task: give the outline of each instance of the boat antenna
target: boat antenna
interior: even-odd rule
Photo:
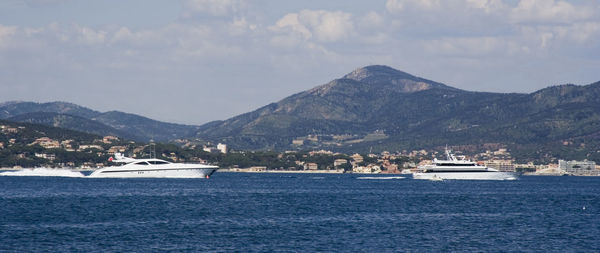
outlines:
[[[151,159],[156,158],[156,151],[155,144],[152,138],[150,141],[150,146],[149,155]]]
[[[445,147],[445,152],[447,159],[452,161],[455,160],[453,155],[451,154],[451,150],[449,150],[447,143]]]

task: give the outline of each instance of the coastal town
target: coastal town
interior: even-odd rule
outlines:
[[[0,125],[0,151],[3,169],[16,169],[29,167],[68,168],[90,170],[111,166],[108,158],[117,153],[123,153],[135,158],[141,158],[153,156],[175,162],[207,163],[219,165],[222,171],[251,172],[299,172],[322,173],[374,173],[407,174],[418,170],[420,166],[430,164],[433,158],[443,158],[443,149],[429,150],[403,150],[398,152],[360,153],[347,154],[324,150],[315,150],[305,151],[299,150],[278,152],[268,151],[247,151],[229,150],[227,145],[222,143],[215,144],[181,139],[169,144],[141,143],[123,140],[115,136],[105,136],[98,138],[83,140],[52,138],[45,136],[34,138],[23,138],[21,134],[29,129],[24,126]],[[593,161],[579,161],[556,158],[555,163],[545,164],[535,164],[534,162],[516,163],[509,150],[497,145],[491,145],[483,152],[463,154],[479,164],[505,172],[519,172],[528,175],[555,175],[600,176],[600,167]],[[461,155],[460,147],[450,147]]]

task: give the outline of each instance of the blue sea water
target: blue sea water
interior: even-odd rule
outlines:
[[[515,181],[447,181],[437,182],[407,179],[379,180],[375,178],[360,179],[355,175],[216,173],[209,179],[107,179],[44,177],[0,177],[0,252],[159,252],[170,251],[235,252],[432,252],[462,251],[507,252],[598,252],[600,248],[600,177],[541,177],[525,176]]]

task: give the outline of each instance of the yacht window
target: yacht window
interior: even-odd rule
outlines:
[[[162,161],[149,161],[150,164],[168,164],[168,162]]]
[[[148,165],[148,163],[146,162],[138,162],[134,164],[138,165]]]

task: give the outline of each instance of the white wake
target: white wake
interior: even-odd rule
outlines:
[[[366,180],[384,180],[401,179],[405,179],[405,177],[395,176],[391,176],[393,177],[357,177],[357,179]]]
[[[58,177],[86,177],[80,172],[73,171],[66,169],[61,169],[39,168],[32,169],[24,169],[16,171],[10,171],[0,172],[0,176],[37,176]]]

